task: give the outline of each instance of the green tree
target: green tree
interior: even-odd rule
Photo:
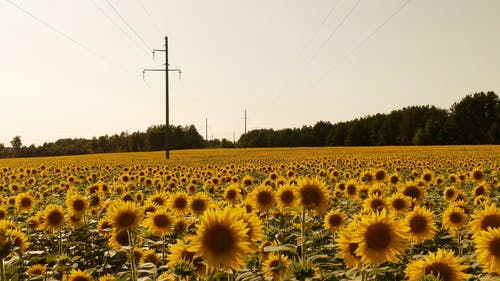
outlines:
[[[16,152],[19,152],[22,146],[21,136],[20,138],[20,136],[16,136],[12,139],[11,144],[13,148]]]

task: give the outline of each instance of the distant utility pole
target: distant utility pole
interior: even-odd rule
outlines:
[[[244,115],[244,131],[246,135],[247,132],[247,113],[245,108]]]
[[[205,122],[206,120],[206,127],[205,125],[206,129],[205,127],[206,131],[206,140],[208,143],[208,118],[206,118]]]
[[[171,71],[175,71],[179,73],[179,79],[181,75],[181,70],[179,69],[169,69],[168,56],[169,55],[168,50],[168,38],[166,35],[165,40],[165,49],[163,50],[153,50],[153,57],[154,59],[155,52],[165,52],[165,69],[143,69],[143,76],[144,78],[146,72],[149,71],[164,71],[165,73],[165,78],[166,100],[166,122],[165,137],[165,141],[166,159],[170,159],[170,156],[168,144],[169,119],[169,72]]]

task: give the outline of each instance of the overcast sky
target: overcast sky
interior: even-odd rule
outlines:
[[[386,113],[405,106],[430,104],[446,109],[466,95],[479,91],[500,91],[500,1],[442,0],[335,0],[202,0],[196,1],[130,0],[0,0],[0,142],[10,146],[10,140],[17,135],[21,136],[24,144],[40,144],[66,137],[90,137],[129,131],[145,130],[148,126],[165,123],[164,73],[149,73],[142,79],[142,68],[163,67],[163,53],[152,60],[151,49],[163,49],[163,36],[168,35],[171,67],[180,67],[183,71],[181,81],[174,72],[170,78],[170,124],[181,125],[194,124],[200,133],[205,137],[205,118],[208,118],[208,138],[238,138],[244,131],[244,109],[248,113],[247,129],[299,127],[322,120],[334,123],[378,113]]]

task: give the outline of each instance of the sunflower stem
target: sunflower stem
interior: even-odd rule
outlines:
[[[458,255],[462,257],[463,249],[461,242],[461,236],[460,229],[457,230],[457,234],[458,250]]]
[[[61,228],[59,228],[58,241],[58,256],[61,257],[62,255],[62,232]]]
[[[129,248],[130,246],[129,253],[130,265],[131,275],[132,281],[136,281],[137,280],[135,267],[134,250],[134,244],[133,235],[131,229],[127,229],[128,238],[129,242]]]
[[[0,278],[1,281],[5,281],[6,280],[4,268],[4,259],[2,258],[0,258],[0,276],[1,280]]]
[[[162,263],[165,263],[165,249],[166,245],[165,247],[166,242],[165,235],[162,235],[162,239],[161,237],[162,241]]]
[[[365,266],[361,271],[361,281],[366,281],[367,279],[367,274]]]
[[[302,210],[301,228],[301,237],[302,241],[301,254],[301,261],[304,262],[305,260],[305,223],[305,217],[306,212],[304,208]]]

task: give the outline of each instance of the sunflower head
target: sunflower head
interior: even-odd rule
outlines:
[[[276,199],[278,207],[281,211],[283,211],[287,208],[294,207],[297,203],[298,195],[295,187],[290,185],[291,184],[286,184],[281,186],[280,186],[277,192],[276,193]]]
[[[483,230],[479,232],[475,239],[477,259],[481,264],[484,271],[490,273],[500,274],[500,228],[493,228],[489,227],[487,230]]]
[[[464,260],[459,257],[455,257],[453,251],[448,250],[438,249],[436,253],[430,253],[423,259],[411,261],[407,266],[405,273],[409,280],[410,281],[415,281],[422,280],[423,276],[431,275],[445,281],[456,281],[465,280],[469,276],[463,271],[467,269],[467,265],[463,265]]]
[[[332,209],[331,211],[327,213],[324,219],[324,224],[323,224],[325,229],[331,232],[335,232],[341,228],[342,227],[343,227],[346,221],[346,217],[344,213],[340,210],[336,209]]]
[[[418,243],[428,240],[433,239],[434,235],[437,231],[437,227],[435,226],[435,222],[433,218],[433,213],[424,207],[417,206],[409,213],[407,215],[404,221],[407,228],[407,233],[411,241]]]
[[[476,234],[483,230],[487,230],[489,227],[493,228],[500,229],[500,208],[497,208],[496,204],[492,203],[492,204],[481,209],[476,211],[471,217],[471,221],[469,224],[472,233]]]
[[[324,214],[328,208],[330,203],[330,196],[326,185],[321,179],[316,177],[312,178],[306,178],[301,179],[298,183],[298,190],[297,190],[299,201],[299,205],[305,210],[311,210],[315,211],[319,215]]]
[[[144,225],[147,229],[150,234],[157,236],[162,236],[171,234],[174,230],[175,218],[171,213],[164,208],[160,208],[155,211],[147,213],[147,215],[144,221]]]
[[[64,211],[62,207],[58,205],[52,204],[48,204],[40,218],[41,222],[40,226],[42,230],[51,231],[53,232],[59,230],[63,225],[64,227],[65,218]]]
[[[116,229],[120,229],[137,228],[143,217],[143,212],[142,208],[138,206],[133,202],[128,201],[126,202],[122,201],[118,201],[111,205],[107,212],[107,216],[112,226]]]
[[[365,264],[369,264],[377,266],[381,263],[388,261],[393,262],[397,261],[398,257],[403,254],[406,247],[404,243],[405,228],[401,221],[395,220],[385,209],[380,212],[374,212],[369,216],[363,218],[360,223],[354,235],[353,241],[359,245],[355,254],[361,257],[361,262]]]
[[[266,185],[258,185],[249,195],[249,196],[257,209],[262,212],[265,212],[269,210],[275,206],[276,201],[274,195],[274,193],[271,187]]]

